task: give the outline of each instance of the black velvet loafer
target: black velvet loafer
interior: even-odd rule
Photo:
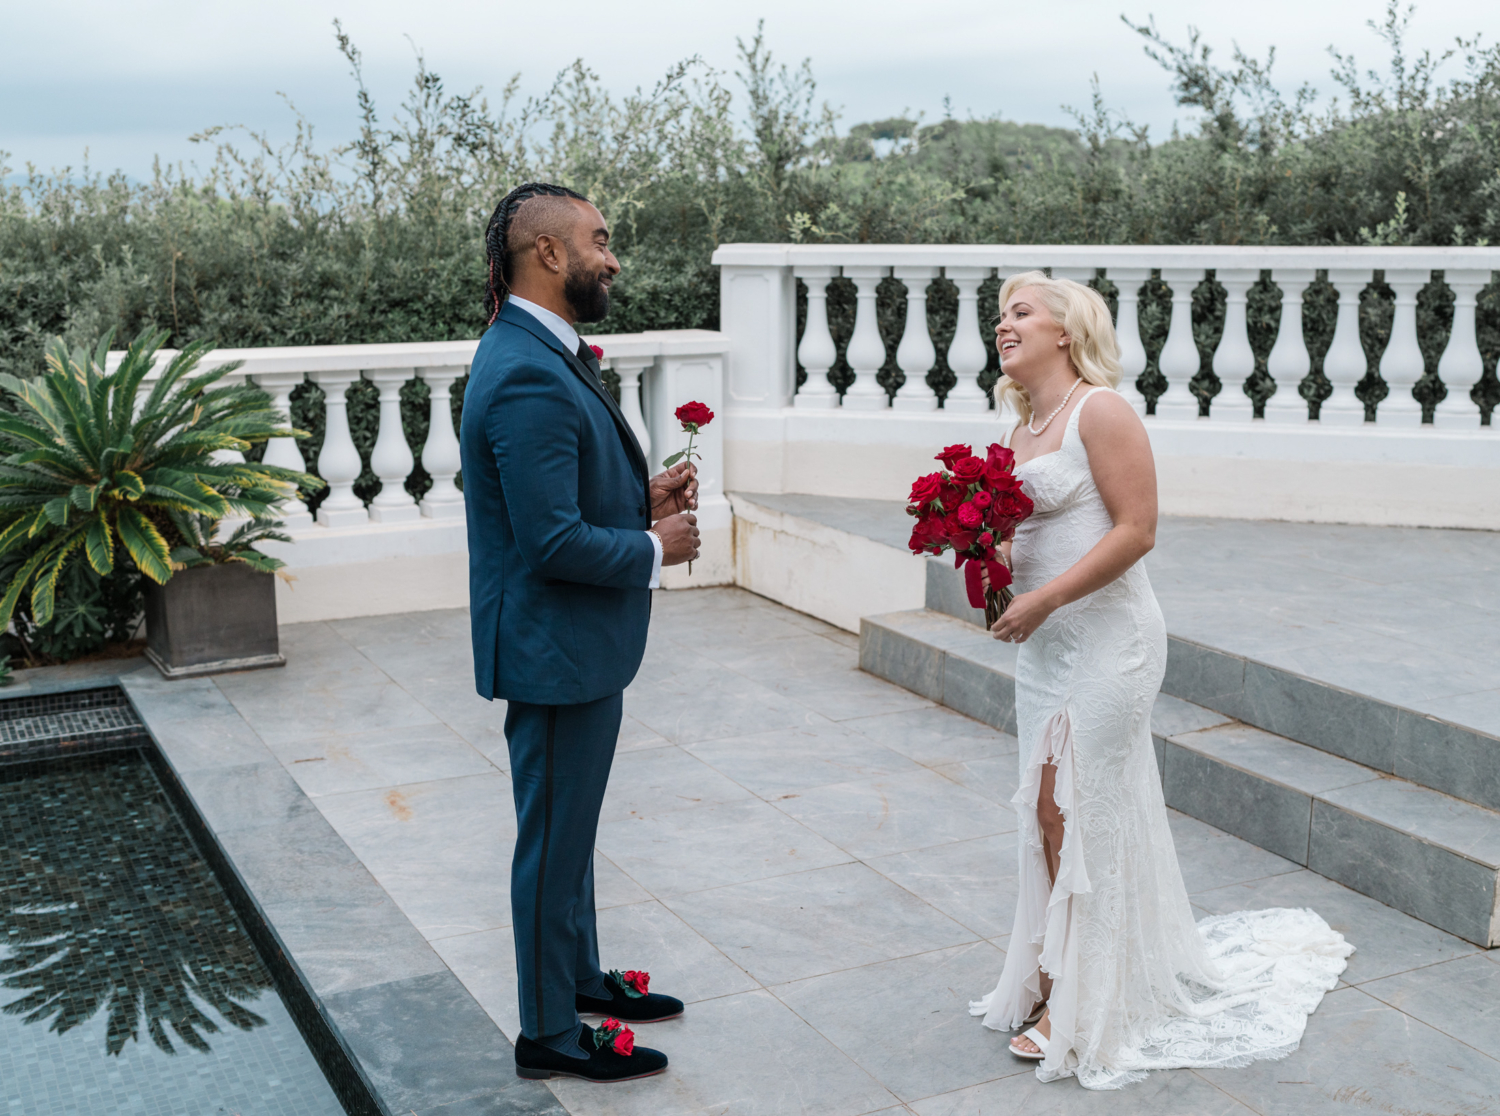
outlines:
[[[576,1009],[580,1015],[596,1015],[609,1016],[630,1023],[651,1023],[677,1018],[684,1013],[684,1005],[679,999],[649,992],[649,973],[634,971],[622,972],[614,969],[604,979],[611,996],[607,999],[576,995]]]
[[[579,1044],[590,1056],[585,1059],[572,1058],[537,1043],[522,1035],[515,1045],[516,1070],[519,1077],[534,1080],[544,1080],[556,1077],[570,1077],[598,1083],[629,1081],[664,1073],[668,1065],[667,1056],[658,1050],[633,1046],[633,1033],[616,1019],[597,1030],[584,1024],[578,1039]]]

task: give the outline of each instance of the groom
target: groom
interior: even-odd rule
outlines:
[[[606,317],[613,278],[620,271],[602,214],[582,196],[560,186],[528,183],[503,198],[487,228],[489,329],[476,349],[464,398],[460,438],[470,560],[471,623],[477,690],[486,699],[502,698],[518,827],[511,886],[522,1033],[515,1045],[516,1071],[524,1078],[571,1076],[599,1082],[627,1080],[665,1071],[666,1055],[634,1044],[629,1025],[680,1016],[683,1003],[648,990],[648,973],[601,970],[595,924],[593,851],[598,819],[621,721],[623,689],[634,677],[644,654],[651,601],[662,568],[697,557],[696,480],[684,465],[652,477],[640,445],[601,379],[598,362],[573,325]],[[581,1022],[581,1014],[606,1018],[598,1030]]]

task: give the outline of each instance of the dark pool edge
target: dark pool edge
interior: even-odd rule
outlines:
[[[231,786],[239,787],[240,773],[275,767],[282,808],[316,816],[321,823],[296,830],[297,853],[350,861],[369,873],[210,679],[166,681],[141,658],[110,663],[29,671],[21,686],[0,688],[0,698],[120,685],[156,746],[150,753],[153,765],[199,847],[213,866],[267,961],[290,1011],[342,1103],[358,1116],[566,1116],[566,1111],[545,1086],[516,1079],[510,1041],[372,877],[367,880],[389,904],[382,925],[350,927],[372,953],[383,954],[382,927],[393,951],[411,953],[414,940],[436,962],[425,971],[395,971],[390,978],[339,988],[318,977],[318,965],[299,963],[295,918],[255,894],[254,876],[276,874],[278,854],[289,859],[291,838],[259,843],[237,840],[245,831],[227,829],[232,794],[211,785],[212,776],[231,775]],[[237,738],[214,763],[205,763],[197,732],[173,733],[177,715],[201,730],[205,719],[222,719]],[[352,1073],[366,1097],[347,1098],[339,1079]],[[329,1043],[348,1061],[330,1074],[325,1058],[331,1055]],[[330,894],[328,903],[336,906],[342,897]],[[327,847],[310,850],[308,840]]]

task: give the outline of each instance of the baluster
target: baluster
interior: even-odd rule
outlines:
[[[415,468],[415,460],[404,432],[400,407],[400,393],[404,384],[415,375],[415,368],[370,370],[363,376],[377,385],[379,396],[379,423],[376,441],[371,453],[371,469],[381,481],[382,487],[371,503],[368,514],[371,521],[385,523],[413,522],[419,519],[421,514],[416,502],[403,485]]]
[[[642,373],[656,362],[655,356],[622,356],[610,358],[609,366],[618,374],[620,389],[620,406],[627,423],[635,434],[648,461],[651,461],[651,440],[647,424],[644,418],[641,397]]]
[[[1193,337],[1192,320],[1192,304],[1193,290],[1204,277],[1204,270],[1191,268],[1166,268],[1161,271],[1163,281],[1170,285],[1172,307],[1168,335],[1158,360],[1159,369],[1167,383],[1167,388],[1155,403],[1155,415],[1165,419],[1194,418],[1199,414],[1198,398],[1189,391],[1188,383],[1200,370],[1201,358]]]
[[[1268,373],[1276,383],[1276,390],[1265,404],[1264,415],[1267,422],[1284,423],[1306,422],[1310,413],[1307,402],[1300,394],[1299,386],[1311,367],[1303,332],[1303,294],[1316,277],[1312,269],[1273,269],[1272,279],[1282,290],[1280,323],[1277,336],[1267,362]]]
[[[806,381],[795,394],[794,405],[799,408],[828,409],[840,406],[837,390],[829,379],[829,373],[837,360],[837,350],[829,329],[827,315],[827,286],[838,270],[830,266],[805,266],[794,268],[794,275],[806,283],[808,293],[806,322],[803,336],[797,350],[798,360],[806,372]]]
[[[1438,364],[1438,372],[1447,390],[1447,396],[1437,405],[1433,422],[1445,428],[1478,427],[1478,408],[1469,394],[1482,374],[1482,358],[1478,348],[1476,329],[1477,293],[1489,282],[1490,272],[1482,270],[1447,270],[1445,274],[1445,281],[1455,295],[1453,324],[1447,345]]]
[[[927,374],[936,362],[936,354],[929,332],[926,306],[928,284],[941,273],[937,267],[896,267],[893,275],[905,284],[907,304],[905,327],[896,355],[897,364],[905,375],[905,381],[892,403],[895,409],[906,411],[931,411],[937,408],[938,400],[935,392],[927,381]]]
[[[989,399],[978,385],[978,376],[988,364],[988,353],[979,332],[977,300],[978,287],[993,273],[990,267],[947,267],[944,275],[958,287],[958,308],[955,334],[947,355],[948,365],[957,377],[955,386],[949,391],[944,404],[945,410],[960,412],[979,412],[988,409]]]
[[[1216,420],[1242,421],[1247,422],[1253,420],[1253,404],[1244,390],[1244,383],[1254,373],[1255,359],[1248,335],[1247,292],[1259,278],[1259,269],[1216,269],[1216,279],[1226,290],[1226,312],[1223,335],[1213,358],[1213,366],[1221,381],[1221,390],[1211,401],[1211,416]]]
[[[866,410],[885,409],[889,406],[889,397],[885,389],[878,383],[877,376],[886,359],[886,350],[878,329],[877,293],[878,285],[890,272],[889,267],[847,266],[843,268],[844,276],[855,282],[857,293],[855,327],[846,352],[846,358],[855,376],[854,381],[846,391],[843,402],[845,408]]]
[[[1120,268],[1109,268],[1105,274],[1116,285],[1118,307],[1117,311],[1116,334],[1120,349],[1122,376],[1118,389],[1141,416],[1146,414],[1146,401],[1136,382],[1146,369],[1147,355],[1140,337],[1138,311],[1140,290],[1150,274],[1148,269]]]
[[[1421,405],[1412,394],[1412,388],[1424,372],[1424,361],[1417,338],[1416,319],[1416,297],[1418,292],[1430,279],[1430,272],[1414,269],[1398,269],[1385,271],[1385,282],[1395,291],[1395,313],[1389,342],[1380,360],[1379,371],[1389,390],[1387,397],[1378,404],[1377,421],[1393,421],[1403,424],[1418,424],[1421,420]]]
[[[306,378],[303,372],[258,373],[253,380],[270,396],[273,409],[285,417],[287,426],[291,426],[291,393]],[[306,463],[296,439],[291,437],[276,437],[268,440],[263,458],[263,463],[301,472],[306,470]],[[278,511],[278,516],[290,529],[310,526],[314,520],[301,500],[292,495]]]
[[[433,483],[420,502],[421,516],[434,519],[463,518],[465,513],[463,495],[454,482],[461,465],[460,446],[454,428],[451,406],[451,388],[456,379],[467,371],[467,365],[416,368],[416,373],[428,384],[430,396],[429,411],[429,433],[422,451],[422,462]]]
[[[1337,289],[1338,305],[1333,337],[1323,362],[1323,373],[1332,386],[1332,393],[1319,407],[1320,422],[1332,425],[1356,425],[1365,422],[1365,408],[1354,390],[1367,372],[1368,362],[1359,334],[1360,295],[1373,278],[1372,269],[1336,268],[1328,270],[1328,280]]]
[[[319,473],[328,485],[325,498],[318,508],[317,522],[326,527],[347,527],[367,524],[370,517],[352,488],[361,471],[361,459],[349,431],[346,391],[359,376],[358,370],[315,371],[312,376],[325,393],[326,409],[324,442],[319,455]]]

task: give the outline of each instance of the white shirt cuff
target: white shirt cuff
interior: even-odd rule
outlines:
[[[654,554],[652,572],[647,588],[654,590],[660,588],[660,578],[664,554],[663,545],[658,536],[653,532],[648,531],[648,537],[652,543]]]

